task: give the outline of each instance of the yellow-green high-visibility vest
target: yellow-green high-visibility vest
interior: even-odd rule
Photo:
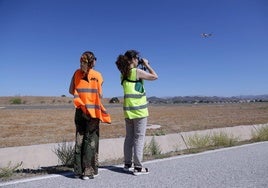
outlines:
[[[147,101],[145,89],[144,89],[142,80],[137,80],[137,68],[132,68],[128,77],[126,78],[121,77],[123,87],[124,91],[124,100],[123,109],[125,118],[133,119],[146,117],[150,114],[148,114]]]

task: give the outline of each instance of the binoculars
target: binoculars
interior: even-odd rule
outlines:
[[[140,57],[138,60],[138,66],[137,67],[145,71],[146,71],[146,67],[143,65],[143,61]]]

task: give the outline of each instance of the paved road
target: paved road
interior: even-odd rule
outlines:
[[[268,142],[259,143],[253,144],[230,148],[223,149],[196,154],[179,156],[166,159],[158,160],[147,162],[145,164],[150,170],[150,175],[135,176],[123,172],[121,167],[116,166],[112,167],[105,167],[100,170],[100,175],[93,180],[89,180],[85,181],[73,178],[72,175],[58,175],[48,176],[33,180],[4,186],[4,187],[27,188],[43,187],[48,188],[61,187],[65,188],[74,187],[78,188],[83,187],[99,187],[97,188],[107,187],[111,188],[116,187],[135,187],[139,188],[144,187],[148,188],[169,187],[183,188],[187,187],[192,188],[198,187],[215,188],[225,187],[224,188],[234,187],[239,188],[254,187],[261,188],[268,187]]]

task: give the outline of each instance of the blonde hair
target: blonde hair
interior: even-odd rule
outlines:
[[[93,66],[94,61],[98,60],[97,59],[94,54],[94,53],[90,51],[85,51],[87,52],[84,52],[80,58],[80,62],[82,63],[83,62],[88,64],[89,68],[92,68]]]

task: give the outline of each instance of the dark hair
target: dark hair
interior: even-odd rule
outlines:
[[[137,58],[139,54],[140,53],[135,50],[130,50],[126,51],[124,55],[119,55],[117,59],[116,64],[118,69],[121,73],[124,76],[122,77],[127,77],[129,74],[130,70],[130,66],[129,61],[133,59],[131,58]]]
[[[89,51],[85,51],[82,55],[80,59],[80,62],[84,62],[89,64],[88,65],[91,69],[93,66],[94,60],[98,60],[97,59],[94,54],[93,52]]]
[[[127,51],[126,51],[124,55],[129,59],[127,60],[132,60],[130,59],[134,58],[138,57],[139,54],[140,53],[135,50],[129,50]]]

